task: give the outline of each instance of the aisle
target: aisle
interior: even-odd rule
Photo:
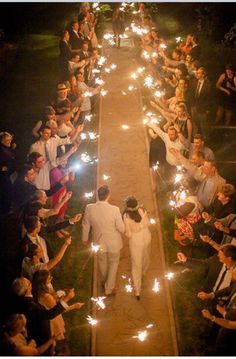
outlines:
[[[140,94],[138,90],[130,92],[127,89],[131,82],[130,75],[137,67],[132,51],[132,41],[128,39],[121,43],[126,45],[120,49],[106,47],[103,54],[109,57],[109,64],[113,62],[117,64],[117,70],[105,77],[106,84],[105,88],[109,91],[108,95],[102,99],[100,119],[100,132],[98,178],[98,185],[108,183],[111,189],[111,203],[116,205],[123,209],[123,200],[128,195],[134,195],[138,198],[139,202],[144,204],[151,217],[157,218],[154,197],[151,189],[150,176],[148,164],[148,154],[146,133],[142,122],[143,118]],[[158,225],[152,226],[152,252],[151,265],[148,272],[143,281],[143,286],[140,303],[136,300],[133,293],[126,293],[125,286],[128,281],[121,276],[131,277],[131,264],[127,239],[124,239],[124,247],[122,251],[117,280],[117,295],[108,301],[107,308],[103,311],[98,311],[96,315],[99,323],[96,327],[95,355],[112,356],[118,355],[122,356],[177,355],[176,337],[168,285],[168,281],[163,279],[165,274],[163,250]],[[149,334],[146,340],[142,342],[133,337],[148,324],[154,324],[153,328],[147,330]],[[159,293],[154,293],[152,289],[155,277],[159,278],[161,288]],[[112,177],[108,182],[104,182],[103,178],[104,174]],[[131,127],[126,130],[120,128],[123,123]],[[125,91],[127,95],[123,95],[121,91]]]

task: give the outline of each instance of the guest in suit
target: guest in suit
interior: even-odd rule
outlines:
[[[82,39],[79,35],[78,30],[79,32],[79,23],[77,21],[73,21],[71,25],[71,29],[69,33],[70,35],[69,43],[70,43],[72,51],[73,50],[80,50],[82,46]]]
[[[206,70],[201,66],[196,73],[196,79],[193,79],[192,84],[190,87],[190,101],[191,111],[194,129],[193,130],[194,134],[196,133],[200,133],[206,137],[207,137],[209,125],[208,122],[208,117],[210,110],[211,91],[211,87],[208,78],[207,80]]]
[[[59,45],[60,52],[59,57],[59,63],[60,77],[60,81],[65,81],[69,80],[68,66],[68,62],[74,54],[74,52],[77,50],[72,50],[70,44],[69,45],[70,36],[69,32],[67,30],[63,30],[61,34]]]
[[[92,228],[93,242],[100,245],[100,249],[98,253],[98,263],[101,275],[105,288],[105,295],[110,295],[114,294],[114,291],[116,279],[116,275],[119,263],[120,253],[122,246],[122,242],[121,233],[124,233],[125,229],[120,212],[119,208],[108,203],[110,196],[110,189],[105,185],[99,188],[97,192],[98,200],[96,203],[87,205],[82,224],[83,232],[82,239],[83,243],[87,243],[90,229]]]
[[[191,39],[192,47],[189,53],[192,57],[194,60],[198,60],[198,62],[201,58],[201,48],[199,44],[199,40],[197,35],[192,35]]]

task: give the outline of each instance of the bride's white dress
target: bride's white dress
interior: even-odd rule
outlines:
[[[146,213],[140,208],[138,211],[142,218],[140,223],[138,223],[133,220],[127,215],[125,215],[124,219],[126,231],[125,233],[129,240],[129,245],[131,257],[132,269],[132,277],[134,286],[135,294],[140,295],[141,288],[142,282],[142,275],[147,271],[150,261],[151,238],[151,234],[149,228],[149,221]]]

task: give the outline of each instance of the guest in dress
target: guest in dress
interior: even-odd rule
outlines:
[[[146,272],[148,268],[150,260],[151,238],[151,234],[149,228],[149,222],[146,210],[141,207],[138,203],[137,199],[132,196],[128,196],[125,201],[125,208],[123,216],[124,221],[125,225],[125,233],[129,240],[129,245],[131,257],[132,267],[132,276],[136,298],[138,300],[140,300],[140,295],[142,283],[142,277]]]

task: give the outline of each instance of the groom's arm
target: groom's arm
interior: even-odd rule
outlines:
[[[82,224],[82,241],[84,244],[88,242],[89,234],[91,226],[89,218],[89,214],[88,207],[86,207],[86,208],[83,219]]]

